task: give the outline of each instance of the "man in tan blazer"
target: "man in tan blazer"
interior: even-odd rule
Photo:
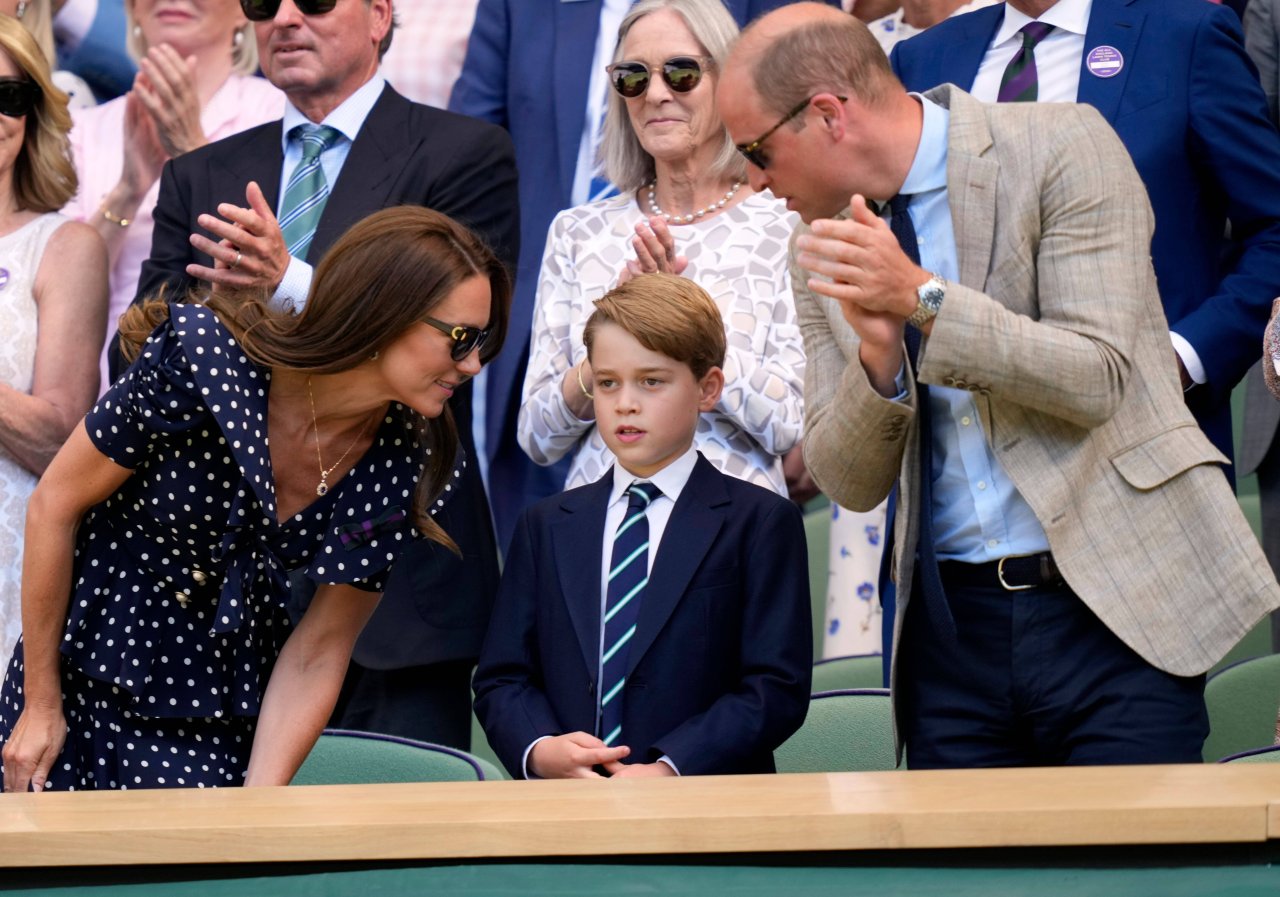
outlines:
[[[912,767],[1198,761],[1207,726],[1202,676],[1260,617],[1280,603],[1278,587],[1218,466],[1226,460],[1206,439],[1186,409],[1149,258],[1152,218],[1144,189],[1121,143],[1095,110],[1085,106],[1038,104],[983,105],[949,84],[922,96],[906,94],[863,25],[807,3],[763,17],[745,33],[718,83],[718,108],[748,160],[752,187],[772,190],[805,220],[793,244],[793,283],[807,353],[805,457],[815,479],[832,500],[855,509],[872,508],[900,482],[894,570],[898,588],[893,680],[898,726]],[[896,211],[891,223],[871,210],[883,203]]]

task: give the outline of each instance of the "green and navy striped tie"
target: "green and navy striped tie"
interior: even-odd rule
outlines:
[[[330,192],[321,162],[321,154],[335,143],[343,135],[333,127],[304,124],[292,129],[290,138],[301,141],[302,157],[290,178],[285,190],[278,222],[291,257],[305,260]]]
[[[649,529],[646,512],[649,505],[662,492],[654,483],[638,482],[628,487],[629,504],[623,520],[615,534],[607,587],[601,658],[601,717],[600,737],[610,747],[621,743],[624,695],[630,642],[634,636],[644,590],[648,580]]]

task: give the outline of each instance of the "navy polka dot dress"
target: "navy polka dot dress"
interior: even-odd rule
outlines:
[[[412,524],[412,500],[425,451],[416,434],[414,412],[393,403],[362,460],[324,496],[290,520],[278,522],[266,424],[270,372],[251,363],[211,311],[198,305],[173,304],[170,321],[157,328],[137,361],[85,418],[89,435],[100,451],[134,473],[117,493],[90,511],[78,532],[68,621],[61,650],[68,739],[49,777],[49,789],[209,786],[242,783],[261,699],[273,664],[291,628],[285,608],[290,592],[288,573],[300,569],[317,583],[344,583],[379,592],[399,549],[418,534]],[[23,650],[20,642],[0,692],[0,743],[7,738],[22,708]]]

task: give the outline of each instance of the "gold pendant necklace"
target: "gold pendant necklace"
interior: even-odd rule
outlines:
[[[329,490],[327,479],[330,474],[340,466],[355,445],[363,436],[369,425],[369,420],[367,420],[357,435],[348,446],[339,459],[333,465],[326,469],[323,464],[320,448],[320,439],[318,431],[318,422],[315,408],[310,375],[307,379],[308,394],[313,421],[313,429],[316,441],[317,460],[320,472],[320,480],[316,488],[316,495],[325,496]]]

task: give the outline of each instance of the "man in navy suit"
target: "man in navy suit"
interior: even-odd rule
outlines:
[[[351,225],[379,209],[408,203],[435,209],[476,230],[510,267],[517,253],[515,162],[507,134],[490,125],[406,100],[378,75],[378,61],[391,39],[392,4],[387,0],[338,0],[331,11],[306,13],[291,0],[274,0],[256,6],[270,17],[255,23],[263,71],[288,97],[284,119],[236,134],[169,161],[162,172],[151,255],[141,270],[139,298],[163,288],[180,295],[198,278],[229,286],[261,288],[277,302],[301,308],[310,285],[311,267]],[[470,672],[483,637],[498,579],[497,551],[482,482],[473,463],[468,465],[436,519],[460,547],[462,557],[426,541],[409,549],[391,574],[381,603],[359,638],[333,723],[468,748],[470,741]],[[322,122],[340,135],[318,154],[329,192],[308,247],[291,257],[277,221],[292,173],[302,167],[301,130]],[[467,383],[450,401],[466,456],[475,457],[470,438],[471,390]],[[300,605],[311,596],[294,594]]]
[[[1156,222],[1151,254],[1189,408],[1214,444],[1231,458],[1230,392],[1255,361],[1272,300],[1280,291],[1280,138],[1270,123],[1257,75],[1245,52],[1239,20],[1233,11],[1201,0],[1010,0],[945,22],[896,47],[890,62],[908,90],[922,90],[950,81],[986,101],[996,101],[1002,72],[1022,45],[1020,29],[1032,19],[1055,26],[1034,49],[1039,101],[1076,101],[1096,106],[1124,142],[1149,193]],[[1236,250],[1227,264],[1226,224]]]
[[[520,171],[520,250],[506,350],[486,370],[484,446],[489,472],[489,493],[501,546],[507,546],[518,512],[534,501],[563,489],[568,462],[543,469],[524,456],[516,441],[516,421],[527,360],[535,292],[549,225],[557,213],[595,198],[592,188],[598,130],[590,126],[595,109],[603,115],[607,86],[603,71],[616,43],[617,28],[633,0],[480,0],[463,70],[450,99],[450,109],[500,125],[511,134]],[[739,26],[791,0],[723,0]]]
[[[700,413],[713,408],[723,387],[724,329],[715,302],[695,283],[673,275],[651,274],[629,280],[599,300],[583,335],[594,374],[594,400],[599,430],[619,463],[598,481],[543,501],[526,511],[518,523],[475,679],[476,712],[498,757],[516,778],[774,772],[772,751],[799,727],[807,711],[812,659],[807,561],[802,519],[795,505],[774,493],[716,471],[691,445]]]

